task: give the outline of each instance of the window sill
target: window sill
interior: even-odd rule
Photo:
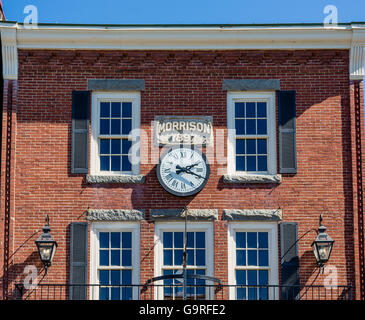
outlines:
[[[223,176],[223,181],[227,183],[243,183],[241,184],[250,183],[252,184],[257,183],[275,183],[279,184],[282,182],[282,178],[280,174],[272,175],[247,174],[227,174]]]
[[[86,182],[90,184],[111,183],[137,184],[146,182],[145,181],[145,176],[143,175],[87,175],[86,178]]]

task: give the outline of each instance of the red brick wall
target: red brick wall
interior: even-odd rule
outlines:
[[[13,251],[17,250],[12,258],[14,277],[21,280],[24,265],[34,264],[41,268],[34,241],[38,234],[29,239],[33,233],[44,225],[44,216],[49,213],[53,234],[59,245],[53,264],[43,282],[68,282],[69,222],[84,221],[86,208],[99,209],[145,209],[148,217],[149,209],[158,208],[213,208],[219,210],[220,219],[214,223],[215,237],[215,275],[227,283],[227,223],[220,220],[224,208],[250,209],[254,208],[273,209],[282,208],[284,221],[299,221],[299,237],[318,226],[319,215],[323,213],[328,232],[336,240],[330,263],[338,268],[339,284],[354,284],[353,187],[352,181],[351,130],[349,78],[349,54],[347,50],[248,51],[95,51],[19,50],[18,102],[16,122],[13,183],[14,197],[13,227],[14,233]],[[83,175],[70,175],[71,117],[71,94],[73,90],[87,90],[87,79],[145,79],[147,89],[141,93],[141,127],[149,132],[151,122],[156,115],[214,115],[214,129],[226,128],[226,91],[222,91],[222,79],[280,79],[282,90],[297,90],[297,147],[298,173],[294,175],[285,174],[280,185],[261,185],[225,184],[217,173],[221,165],[211,164],[211,176],[206,186],[198,195],[185,198],[178,198],[165,192],[158,182],[153,164],[141,165],[141,173],[146,175],[146,183],[133,185],[87,185]],[[299,241],[301,280],[303,284],[323,284],[324,275],[319,275],[310,246],[316,235],[312,230]],[[153,275],[153,223],[141,222],[141,283]],[[151,144],[151,139],[142,143]],[[4,201],[2,196],[2,212]]]

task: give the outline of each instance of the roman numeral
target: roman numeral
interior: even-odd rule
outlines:
[[[171,186],[172,184],[172,187],[176,188],[178,184],[178,181],[175,179],[173,180]]]

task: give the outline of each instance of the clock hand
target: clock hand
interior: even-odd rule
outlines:
[[[186,173],[194,175],[205,180],[205,179],[207,179],[202,176],[193,172],[188,169],[183,171],[186,172]]]
[[[189,170],[199,164],[201,163],[199,162],[196,163],[185,167],[182,167],[178,165],[176,165],[176,168],[180,170],[176,170],[177,175],[178,174],[182,172],[182,171],[185,172],[187,171],[185,170]]]
[[[192,182],[189,181],[184,178],[173,172],[170,172],[171,176],[176,179],[187,184],[192,187],[193,187],[193,186]]]
[[[184,168],[187,169],[188,169],[188,170],[198,165],[199,164],[201,163],[199,162],[196,163],[191,165],[190,165]]]

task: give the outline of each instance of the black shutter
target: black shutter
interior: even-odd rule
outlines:
[[[88,254],[88,223],[83,222],[81,223],[71,223],[70,226],[70,288],[70,300],[87,300],[87,276]]]
[[[280,224],[281,253],[281,282],[282,286],[281,293],[281,299],[288,300],[293,300],[297,298],[300,292],[299,264],[298,247],[297,243],[298,239],[298,224],[295,222],[284,222]]]
[[[88,165],[89,159],[88,155],[89,143],[89,118],[90,96],[90,91],[73,91],[72,94],[72,148],[71,169],[72,173],[88,173]]]
[[[296,91],[278,91],[279,119],[279,147],[280,157],[279,155],[280,163],[280,173],[297,173],[296,146]]]

